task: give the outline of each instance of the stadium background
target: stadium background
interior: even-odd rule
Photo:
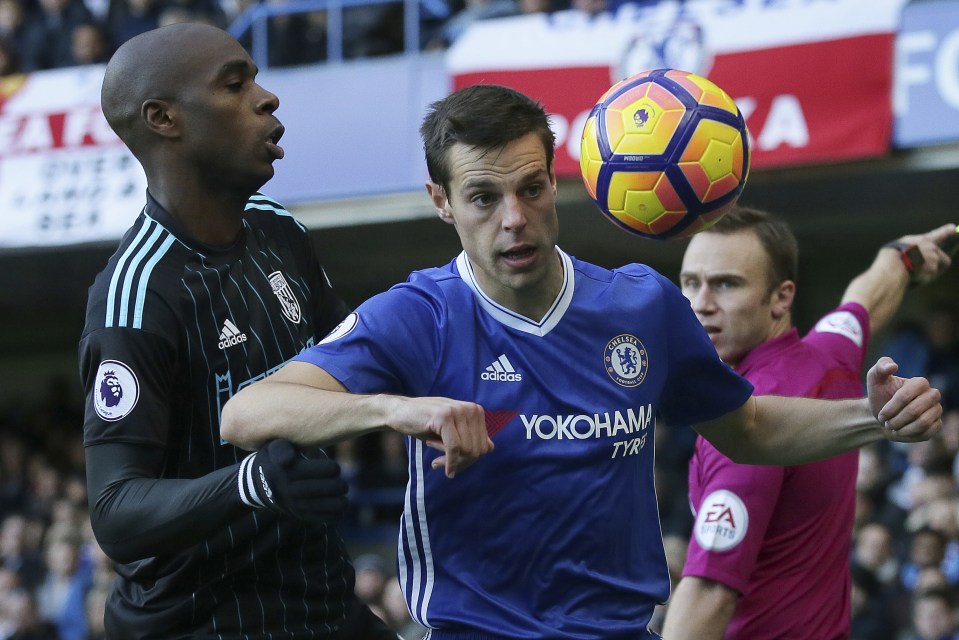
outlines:
[[[591,104],[622,70],[623,50],[610,51],[609,42],[655,41],[640,60],[652,66],[696,65],[734,96],[795,95],[807,118],[811,143],[791,141],[759,150],[741,202],[782,214],[796,230],[801,249],[799,294],[794,316],[801,331],[837,303],[847,282],[869,264],[878,246],[901,235],[959,219],[959,0],[837,0],[827,3],[795,0],[777,3],[665,1],[606,6],[612,11],[598,18],[573,14],[551,18],[523,16],[475,22],[447,49],[394,51],[384,57],[338,60],[291,68],[270,66],[268,58],[260,59],[260,83],[280,96],[287,155],[263,191],[285,203],[310,229],[334,286],[353,305],[399,281],[414,269],[444,263],[460,250],[454,231],[436,220],[421,185],[426,175],[415,131],[426,104],[456,86],[480,80],[513,83],[561,112],[565,93]],[[121,231],[139,208],[141,189],[113,201],[61,185],[56,196],[60,215],[74,207],[102,207],[98,230],[76,227],[52,235],[40,197],[22,197],[24,186],[43,193],[51,183],[72,184],[49,167],[67,172],[99,154],[110,160],[123,152],[101,132],[84,137],[77,149],[65,144],[31,145],[23,141],[31,111],[54,122],[60,113],[89,109],[102,66],[29,73],[23,87],[49,87],[38,94],[19,89],[0,95],[0,354],[0,416],[21,416],[52,401],[80,406],[76,353],[88,286],[112,252]],[[642,240],[618,230],[595,210],[577,176],[574,156],[561,150],[559,200],[562,247],[571,254],[608,267],[639,260],[675,279],[685,243]],[[942,308],[959,315],[959,269],[954,268],[931,287],[911,290],[891,327],[873,338],[874,358],[899,326],[921,321],[929,309]],[[683,20],[702,30],[693,48],[669,54],[670,35]],[[746,121],[757,135],[770,115],[759,106]],[[538,36],[516,45],[516,29],[536,31]],[[795,56],[797,67],[768,66],[783,56]],[[748,53],[756,73],[736,73]],[[358,550],[384,540],[357,535]],[[761,39],[753,33],[765,23],[779,25]],[[575,118],[569,117],[564,140],[575,139]],[[828,24],[813,36],[802,25]],[[576,92],[562,82],[567,77],[576,79]],[[840,13],[816,14],[824,5]],[[62,106],[64,94],[79,101]],[[804,85],[790,88],[793,76]]]
[[[586,109],[623,69],[618,53],[595,41],[625,30],[632,43],[640,23],[647,39],[675,28],[677,11],[706,31],[702,53],[680,57],[738,97],[744,94],[797,95],[810,133],[805,144],[788,138],[773,149],[754,144],[753,169],[741,201],[783,214],[795,228],[802,249],[801,286],[795,317],[802,329],[838,298],[849,279],[866,266],[878,245],[903,233],[923,230],[955,218],[959,163],[959,2],[946,0],[906,3],[901,0],[767,3],[663,2],[624,5],[599,28],[592,22],[529,27],[530,15],[476,22],[448,49],[277,69],[262,58],[260,82],[280,96],[287,154],[264,191],[290,207],[312,230],[334,285],[354,304],[404,278],[410,270],[447,261],[458,249],[453,230],[437,224],[421,186],[426,174],[416,130],[425,105],[451,88],[477,80],[509,82],[543,100],[549,110],[562,94],[576,93],[580,106],[555,105],[562,123],[575,119],[561,111]],[[48,144],[27,141],[31,111],[54,123],[59,114],[95,109],[102,66],[36,72],[27,76],[21,107],[15,90],[0,101],[0,362],[0,402],[36,398],[39,380],[58,372],[75,379],[73,352],[82,321],[86,290],[143,198],[140,184],[118,199],[86,194],[66,174],[92,159],[122,156],[111,133],[94,132],[75,149],[57,139]],[[633,238],[607,223],[588,201],[567,142],[579,136],[574,128],[559,135],[561,245],[573,255],[608,266],[640,260],[675,278],[684,243]],[[917,317],[928,303],[955,305],[959,272],[953,270],[933,287],[909,293],[900,318]],[[58,234],[51,232],[49,219],[92,208],[102,208],[98,226],[78,224]],[[523,45],[502,45],[516,29],[565,32],[558,42],[539,35]],[[758,72],[792,56],[814,69],[764,76]],[[796,23],[795,29],[755,42],[749,31],[785,21]],[[759,107],[746,119],[755,137],[773,116]],[[639,61],[651,66],[680,66],[663,53]],[[823,33],[806,32],[823,20],[840,22]],[[571,93],[560,81],[569,77],[583,89]],[[741,6],[739,14],[716,10],[723,5]],[[65,105],[57,93],[80,96]],[[839,8],[822,16],[822,4]],[[907,44],[923,38],[929,43],[921,47]],[[828,64],[838,52],[846,61]],[[857,12],[875,17],[856,21]]]

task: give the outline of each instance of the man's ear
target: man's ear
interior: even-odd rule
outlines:
[[[450,212],[449,201],[444,189],[440,184],[429,181],[424,184],[428,194],[433,204],[435,210],[440,219],[449,224],[454,224],[453,218]]]
[[[794,282],[790,280],[785,280],[778,285],[773,291],[771,298],[771,312],[774,319],[779,319],[791,312],[791,308],[795,298],[796,286]]]
[[[178,133],[177,129],[176,112],[175,106],[165,100],[153,99],[148,99],[141,105],[141,117],[149,130],[162,136],[167,137],[173,137]]]

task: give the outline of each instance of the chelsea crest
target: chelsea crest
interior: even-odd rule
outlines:
[[[634,336],[630,334],[620,334],[607,343],[604,357],[606,370],[610,377],[618,384],[624,387],[635,387],[642,383],[648,370],[648,354],[643,344]]]

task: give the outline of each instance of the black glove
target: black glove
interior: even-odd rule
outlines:
[[[278,439],[270,441],[256,452],[249,455],[241,462],[238,477],[238,485],[241,500],[250,507],[265,508],[278,513],[309,521],[320,522],[332,520],[342,515],[346,508],[347,483],[340,477],[339,464],[320,453],[321,457],[309,458],[300,453],[290,440]]]
[[[336,637],[345,640],[404,640],[401,636],[394,631],[382,620],[370,610],[369,606],[356,598],[347,614],[347,619]]]

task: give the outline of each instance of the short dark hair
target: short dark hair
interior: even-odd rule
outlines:
[[[481,84],[463,88],[431,104],[420,128],[430,178],[448,192],[451,173],[447,151],[457,142],[479,149],[494,149],[499,148],[529,133],[535,133],[540,137],[546,153],[547,169],[551,169],[554,157],[555,136],[549,125],[549,117],[540,103],[520,92],[508,87],[489,84]]]
[[[788,225],[768,212],[755,208],[736,204],[714,224],[704,231],[704,233],[717,233],[723,235],[729,235],[743,231],[752,231],[757,237],[770,260],[771,271],[768,284],[770,292],[781,283],[788,280],[796,282],[798,278],[798,243],[794,234]]]

